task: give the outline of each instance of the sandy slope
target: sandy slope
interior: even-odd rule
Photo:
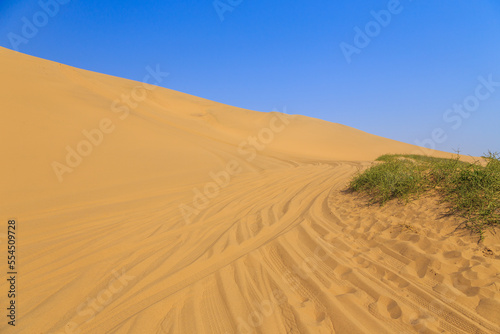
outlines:
[[[359,199],[342,191],[351,175],[382,153],[415,152],[418,148],[339,125],[305,117],[243,110],[158,87],[134,90],[141,83],[98,74],[0,49],[2,133],[2,222],[15,217],[18,221],[19,274],[17,327],[13,330],[3,319],[0,326],[1,333],[455,333],[500,333],[499,244],[494,235],[487,239],[489,249],[461,231],[452,233],[458,222],[453,218],[442,218],[443,209],[428,198],[402,208],[393,203],[381,209],[365,206]],[[68,150],[79,150],[88,155],[66,161]],[[58,178],[54,165],[68,167]],[[8,285],[2,279],[0,289],[3,299]],[[94,145],[82,130],[93,132]],[[120,101],[128,95],[130,104]]]

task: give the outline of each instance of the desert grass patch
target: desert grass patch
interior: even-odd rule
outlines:
[[[390,200],[398,199],[406,203],[417,198],[423,194],[434,191],[449,208],[448,214],[455,214],[464,218],[462,225],[479,235],[481,241],[487,228],[500,227],[500,154],[490,152],[483,156],[485,163],[476,162],[470,163],[461,161],[459,154],[453,159],[439,158],[420,155],[402,155],[398,154],[384,155],[376,159],[379,163],[355,175],[349,184],[349,190],[367,194],[371,203],[383,205]]]

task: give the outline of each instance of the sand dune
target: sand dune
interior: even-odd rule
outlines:
[[[0,48],[2,119],[2,222],[14,217],[18,222],[18,288],[16,328],[8,325],[4,318],[0,324],[1,333],[398,333],[500,333],[499,244],[496,236],[489,236],[485,244],[478,245],[475,238],[455,229],[459,222],[455,217],[442,217],[443,210],[431,197],[403,207],[393,203],[381,208],[368,207],[358,198],[342,191],[353,174],[383,153],[419,153],[418,147],[379,137],[343,125],[277,112],[264,113],[240,109],[163,88],[74,68]],[[169,80],[157,66],[143,70],[152,79]],[[9,289],[5,279],[0,284],[1,295]],[[450,156],[443,152],[432,151],[433,155]]]

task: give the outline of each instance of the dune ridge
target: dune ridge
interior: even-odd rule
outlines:
[[[1,321],[1,333],[384,333],[500,333],[499,263],[500,245],[495,235],[479,246],[474,237],[456,230],[457,218],[443,216],[443,208],[430,197],[402,207],[393,202],[382,208],[367,207],[361,199],[344,192],[347,182],[359,170],[368,167],[377,156],[388,153],[419,153],[419,147],[376,136],[339,124],[281,112],[258,112],[237,108],[164,88],[75,68],[0,48],[2,119],[0,129],[4,136],[1,148],[6,163],[2,164],[3,190],[1,196],[3,219],[18,219],[19,274],[18,323],[15,329]],[[144,69],[145,76],[161,67],[157,65]],[[436,156],[452,156],[445,152],[425,151]],[[0,291],[7,291],[7,282],[1,281]]]

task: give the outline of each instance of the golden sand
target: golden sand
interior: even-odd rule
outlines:
[[[0,282],[1,309],[0,333],[208,333],[500,333],[499,241],[494,235],[488,235],[485,244],[477,245],[477,239],[462,231],[454,231],[461,221],[453,217],[442,217],[443,208],[430,197],[402,206],[392,202],[382,208],[370,207],[356,196],[343,192],[349,179],[383,153],[421,153],[418,147],[379,137],[343,125],[277,112],[262,113],[229,106],[149,84],[169,81],[155,65],[144,70],[149,85],[65,66],[0,48],[2,161],[2,230],[6,231],[7,219],[17,219],[17,268],[16,327],[7,325],[8,281]],[[2,253],[6,255],[7,234],[1,234]],[[433,151],[433,155],[446,156],[451,154]]]

